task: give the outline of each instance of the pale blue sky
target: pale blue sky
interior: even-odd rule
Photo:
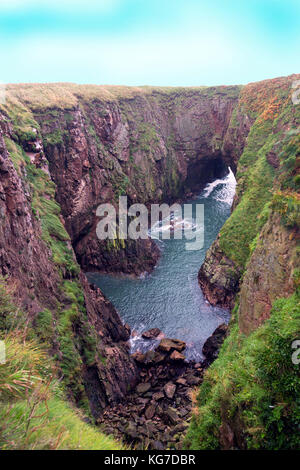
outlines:
[[[0,0],[0,82],[41,82],[68,81],[82,83],[140,85],[209,85],[243,83],[300,72],[300,0],[77,0]]]

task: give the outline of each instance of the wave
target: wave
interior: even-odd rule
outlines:
[[[221,202],[226,203],[231,206],[232,205],[236,189],[236,180],[234,175],[230,167],[228,167],[229,173],[225,177],[221,179],[217,179],[211,183],[207,184],[203,192],[202,197],[207,198],[212,194],[212,197],[216,200]]]

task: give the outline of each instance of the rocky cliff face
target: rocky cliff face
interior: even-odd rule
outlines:
[[[1,114],[0,119],[0,257],[1,275],[6,277],[7,282],[21,309],[20,318],[1,318],[1,325],[8,328],[12,326],[26,328],[33,326],[39,339],[48,345],[52,354],[57,357],[68,393],[77,403],[84,405],[87,397],[96,416],[108,404],[121,399],[138,380],[138,371],[130,357],[128,344],[129,332],[123,325],[113,306],[105,299],[99,289],[91,288],[77,265],[69,237],[64,228],[63,219],[59,212],[59,208],[54,199],[55,186],[49,176],[47,161],[43,155],[43,148],[38,139],[31,141],[31,152],[27,152],[17,143],[13,127],[5,115]],[[38,155],[39,159],[32,159]]]
[[[272,215],[262,230],[257,241],[256,247],[251,257],[241,286],[240,297],[240,308],[239,327],[241,332],[247,334],[256,329],[270,316],[271,309],[274,302],[278,297],[287,296],[291,295],[294,290],[294,283],[293,274],[299,265],[299,260],[296,254],[297,248],[299,244],[299,234],[296,226],[290,231],[280,223],[280,217],[277,213]]]
[[[297,75],[286,78],[276,79],[248,85],[242,91],[235,115],[240,115],[242,109],[247,117],[247,123],[252,125],[238,162],[236,175],[238,184],[232,214],[222,229],[217,239],[207,253],[206,258],[199,272],[199,282],[210,303],[233,307],[236,295],[240,287],[240,280],[245,271],[249,273],[254,258],[250,258],[260,232],[270,215],[270,207],[274,194],[284,180],[288,178],[286,165],[284,161],[286,150],[297,133],[297,128],[299,124],[297,109],[293,104],[291,98],[292,90],[291,86]],[[265,265],[262,271],[270,279],[269,285],[265,290],[273,290],[271,285],[275,278],[282,277],[282,282],[288,282],[290,271],[285,265],[285,271],[278,274],[279,267],[275,266],[266,252],[260,251],[256,257],[266,261],[269,268]],[[294,243],[291,238],[288,242],[288,236],[281,233],[281,253]],[[247,291],[250,298],[256,290],[262,288],[259,281],[256,288],[248,286],[243,291]],[[264,246],[273,244],[264,231],[266,240],[262,242],[262,237],[259,239]],[[275,225],[270,221],[272,236],[275,236]],[[294,177],[296,177],[297,167],[291,166]],[[283,286],[280,281],[275,290],[279,288],[278,293]],[[282,290],[288,294],[291,290],[287,289]],[[283,183],[286,190],[289,184]],[[287,255],[286,262],[281,264],[289,264]],[[294,182],[291,189],[296,190]],[[248,311],[249,304],[245,310],[246,315]],[[279,259],[283,257],[278,253]],[[247,273],[246,279],[250,281]],[[273,267],[275,271],[271,274]]]
[[[127,342],[129,334],[113,308],[99,290],[89,287],[80,269],[87,271],[112,271],[138,274],[152,269],[160,255],[152,241],[99,241],[96,236],[96,208],[101,203],[110,202],[117,206],[119,196],[126,193],[129,203],[171,202],[198,191],[208,182],[225,174],[229,165],[237,172],[238,188],[232,215],[222,230],[218,239],[209,251],[199,274],[199,281],[209,301],[231,307],[241,284],[241,277],[248,267],[241,290],[240,323],[242,331],[249,331],[269,315],[269,305],[276,296],[276,288],[290,293],[295,241],[290,232],[266,226],[275,183],[287,191],[280,179],[284,173],[280,155],[289,148],[298,117],[290,103],[291,84],[299,75],[240,87],[193,88],[189,89],[104,87],[63,84],[7,86],[7,103],[1,107],[0,162],[0,257],[2,274],[8,276],[7,282],[15,288],[15,295],[26,313],[23,317],[56,356],[68,390],[78,403],[84,403],[88,397],[93,414],[98,415],[105,406],[121,400],[138,381],[138,370],[129,355]],[[281,261],[272,261],[272,251],[259,246],[270,242]],[[268,277],[275,270],[276,287],[272,288]],[[284,197],[277,202],[280,213],[285,211]],[[290,248],[283,250],[284,243],[289,243]],[[254,281],[259,270],[260,282]],[[264,234],[257,238],[264,225]],[[256,289],[253,303],[252,289]]]
[[[1,222],[0,235],[1,270],[24,312],[17,321],[34,328],[35,333],[49,348],[57,359],[68,393],[78,404],[85,405],[87,398],[94,416],[98,416],[106,406],[122,399],[138,381],[138,369],[129,354],[128,344],[129,332],[122,324],[115,310],[98,289],[89,287],[76,261],[73,250],[82,268],[87,270],[122,271],[136,274],[153,268],[159,255],[157,247],[149,240],[114,244],[101,242],[95,237],[96,207],[103,202],[111,202],[117,205],[119,195],[126,193],[130,202],[141,202],[145,203],[176,200],[188,192],[199,190],[208,181],[225,173],[228,164],[235,165],[235,160],[227,150],[222,151],[232,113],[238,98],[239,88],[186,90],[120,90],[116,88],[26,85],[9,87],[6,104],[2,107],[0,119],[1,127],[0,143],[1,157]],[[3,323],[7,326],[13,319],[6,318]]]
[[[102,203],[111,202],[117,206],[119,195],[127,194],[129,205],[135,202],[146,204],[178,200],[185,194],[198,191],[209,181],[226,173],[228,164],[234,169],[249,128],[247,117],[242,115],[234,132],[230,125],[232,116],[238,100],[240,87],[222,87],[210,89],[120,89],[116,87],[66,87],[55,85],[52,93],[71,93],[71,102],[66,98],[57,105],[51,100],[41,104],[39,100],[44,91],[42,86],[11,87],[9,91],[26,105],[38,123],[51,175],[57,186],[56,197],[61,209],[78,260],[83,269],[133,273],[137,274],[153,269],[159,255],[156,245],[150,241],[122,242],[118,240],[114,243],[97,240],[95,229],[98,219],[95,214],[97,206]]]
[[[252,124],[237,166],[237,191],[231,216],[224,225],[217,239],[207,253],[206,258],[199,272],[199,282],[210,303],[233,307],[229,331],[217,359],[207,371],[198,398],[186,445],[194,449],[299,449],[299,407],[296,403],[300,388],[299,367],[291,361],[291,345],[299,337],[300,311],[299,274],[300,270],[299,247],[299,143],[300,107],[292,102],[292,83],[300,77],[296,75],[248,85],[242,90],[236,114],[244,111]]]

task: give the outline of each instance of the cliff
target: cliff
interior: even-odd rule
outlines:
[[[295,288],[297,229],[297,166],[299,111],[291,102],[292,82],[300,77],[296,75],[239,87],[159,88],[144,87],[138,88],[64,84],[7,85],[6,103],[0,107],[0,265],[7,284],[25,313],[19,319],[48,349],[56,360],[68,395],[78,404],[90,409],[95,417],[102,414],[104,408],[121,400],[139,380],[137,367],[129,354],[128,343],[129,333],[115,310],[98,289],[89,286],[82,271],[112,271],[138,274],[152,269],[160,255],[152,240],[103,242],[97,239],[95,229],[97,223],[96,208],[102,202],[117,204],[119,195],[127,194],[129,203],[140,202],[147,204],[180,200],[186,195],[198,192],[210,181],[226,174],[228,165],[235,171],[238,183],[233,212],[209,252],[199,274],[199,282],[210,302],[233,307],[238,291],[241,297],[235,308],[239,331],[248,334],[260,327],[269,316],[277,297],[293,295]],[[7,313],[0,322],[6,330],[14,320]],[[194,424],[195,434],[192,446],[199,446],[198,424]],[[214,403],[216,416],[221,416],[218,406]],[[223,420],[212,432],[217,435]],[[220,445],[217,437],[214,445]]]
[[[202,449],[299,449],[299,365],[292,361],[293,342],[299,338],[300,326],[299,269],[299,154],[299,134],[300,112],[299,106],[293,104],[291,82],[285,78],[248,85],[242,91],[239,105],[254,120],[237,167],[237,193],[232,214],[221,230],[218,238],[207,253],[205,261],[199,272],[199,282],[211,303],[233,307],[229,333],[220,351],[218,358],[208,370],[197,398],[196,409],[186,442],[187,447]]]
[[[43,146],[34,129],[31,139],[31,148],[19,144],[19,139],[7,117],[1,113],[0,120],[0,190],[1,194],[0,209],[1,218],[0,233],[0,249],[1,271],[18,304],[25,313],[19,319],[12,318],[9,314],[1,315],[1,328],[8,329],[15,324],[24,328],[33,328],[37,337],[48,346],[51,354],[57,361],[69,396],[77,403],[88,408],[88,398],[93,412],[97,415],[108,403],[124,397],[130,386],[134,386],[138,378],[138,373],[134,364],[129,355],[128,339],[129,335],[112,305],[106,300],[98,289],[89,287],[76,261],[69,236],[65,229],[59,205],[55,201],[55,186],[49,174],[47,161],[43,155]]]

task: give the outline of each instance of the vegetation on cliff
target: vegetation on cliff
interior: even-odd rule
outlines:
[[[299,365],[292,362],[292,344],[300,335],[299,249],[297,245],[299,241],[300,204],[299,197],[299,135],[300,113],[299,106],[294,106],[290,98],[291,91],[290,84],[280,79],[247,86],[243,89],[240,104],[255,120],[248,137],[247,144],[239,161],[237,171],[238,189],[235,209],[221,231],[217,248],[242,271],[241,292],[236,301],[230,326],[230,332],[221,349],[218,358],[207,371],[196,401],[192,421],[185,446],[194,449],[298,449],[300,445],[299,427],[300,417],[300,382]]]
[[[270,319],[248,336],[243,335],[239,330],[236,318],[231,323],[230,334],[223,344],[218,358],[207,371],[196,402],[192,421],[186,442],[186,446],[192,449],[217,449],[221,448],[262,449],[298,449],[300,445],[299,427],[300,413],[299,392],[300,388],[299,365],[292,363],[292,342],[299,337],[300,311],[300,295],[296,293],[292,297],[279,299],[274,303]]]
[[[121,445],[112,439],[104,435],[91,425],[86,423],[87,417],[68,402],[58,377],[57,369],[53,360],[49,356],[45,347],[38,343],[35,330],[24,328],[23,323],[26,315],[14,305],[4,279],[0,279],[0,339],[5,343],[6,362],[0,365],[0,448],[4,450],[15,449],[42,449],[54,450],[59,449],[114,450],[121,449]],[[46,324],[40,324],[42,335],[50,333]]]
[[[291,103],[291,84],[295,76],[238,87],[160,88],[101,87],[70,84],[26,85],[8,85],[6,103],[0,107],[0,163],[4,169],[0,174],[1,243],[6,253],[2,268],[11,286],[18,281],[20,292],[15,293],[27,310],[11,308],[6,288],[2,287],[0,328],[7,341],[9,356],[17,359],[0,368],[3,392],[3,424],[0,430],[0,444],[7,447],[66,448],[78,447],[78,427],[83,425],[72,408],[64,402],[64,395],[88,412],[89,406],[95,415],[124,396],[134,383],[136,376],[125,342],[129,337],[116,313],[100,292],[88,290],[73,252],[71,242],[82,268],[125,271],[137,273],[154,267],[153,244],[101,243],[95,237],[95,207],[102,202],[117,202],[118,196],[126,193],[130,201],[148,203],[174,200],[191,191],[197,191],[208,181],[223,173],[228,165],[237,170],[238,185],[234,211],[222,229],[217,241],[209,251],[212,260],[216,251],[217,267],[212,261],[210,268],[216,279],[216,293],[228,286],[233,300],[240,280],[241,293],[236,302],[230,333],[217,360],[208,371],[196,405],[187,443],[190,448],[294,448],[298,446],[296,427],[299,420],[299,382],[296,366],[291,363],[290,343],[299,333],[299,251],[296,247],[299,223],[299,107]],[[93,428],[85,427],[86,441],[81,440],[83,448],[115,446],[112,441],[99,441]],[[280,269],[276,270],[265,243],[269,232],[274,234],[274,256],[280,258]],[[41,343],[55,359],[46,367],[39,366],[45,355]],[[68,435],[55,423],[56,419],[72,430]],[[271,299],[264,276],[274,285]],[[282,240],[288,240],[286,250],[279,250]],[[16,340],[9,333],[13,327],[16,333]],[[29,355],[33,369],[27,370]],[[250,317],[249,298],[253,304]],[[15,251],[7,249],[10,242]],[[31,272],[27,273],[29,258]],[[21,326],[26,334],[20,336]],[[21,352],[20,341],[25,343]]]

